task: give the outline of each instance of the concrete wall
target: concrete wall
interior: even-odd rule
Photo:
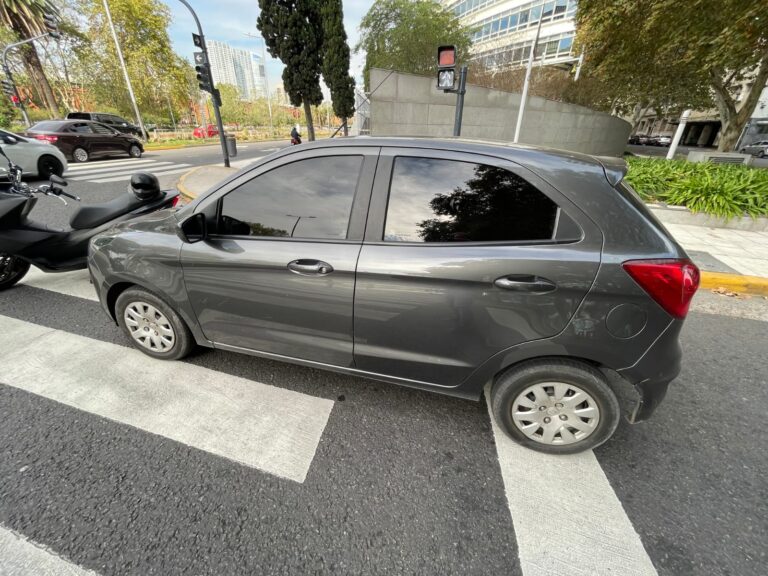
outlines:
[[[453,131],[456,95],[444,93],[436,89],[436,78],[401,73],[372,68],[370,77],[371,95],[371,134],[378,136],[451,136]],[[619,118],[580,106],[530,96],[527,104],[519,143],[545,146],[598,155],[622,156],[631,128],[630,124]],[[461,137],[508,141],[513,140],[521,94],[468,85],[465,100]]]

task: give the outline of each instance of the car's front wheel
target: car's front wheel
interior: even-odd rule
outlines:
[[[610,438],[617,426],[620,418],[619,402],[601,372],[587,364],[566,359],[547,359],[549,360],[524,362],[501,375],[491,388],[491,408],[497,424],[516,442],[534,450],[556,454],[571,454],[595,448]]]
[[[120,294],[116,302],[116,315],[119,325],[130,338],[134,346],[146,354],[158,359],[175,360],[185,357],[194,347],[194,340],[190,331],[186,324],[172,308],[152,292],[137,287],[128,289]]]
[[[62,176],[64,171],[63,165],[55,156],[45,155],[39,158],[38,163],[38,175],[40,179],[48,179],[52,175]]]
[[[141,158],[142,154],[142,150],[141,149],[138,145],[134,144],[132,145],[131,145],[129,149],[129,153],[130,157],[135,158]]]

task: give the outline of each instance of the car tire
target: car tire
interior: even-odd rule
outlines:
[[[497,424],[515,442],[537,451],[553,454],[571,454],[593,449],[608,440],[614,432],[620,420],[620,407],[617,399],[602,373],[586,363],[567,359],[550,359],[539,361],[527,361],[503,373],[494,383],[491,390],[491,410]]]
[[[30,269],[30,263],[15,256],[0,253],[0,291],[10,288],[22,279]]]
[[[73,150],[72,155],[73,161],[77,163],[86,163],[89,159],[89,154],[87,150],[81,147],[77,147]]]
[[[178,360],[188,355],[195,346],[194,339],[188,327],[172,307],[155,294],[142,288],[137,287],[127,289],[118,296],[115,308],[117,322],[137,349],[154,358],[166,360]]]
[[[132,144],[129,148],[128,153],[131,158],[141,158],[142,154],[142,150],[141,149],[138,145],[134,144]]]
[[[746,154],[747,153],[745,149],[741,148],[743,149],[739,150],[739,153],[744,154]]]
[[[43,155],[38,160],[37,169],[38,167],[38,177],[41,179],[48,179],[52,175],[62,176],[64,171],[63,163],[55,157],[50,155]]]
[[[764,158],[765,158],[766,154],[765,152],[761,150],[757,154],[757,158],[761,159]]]

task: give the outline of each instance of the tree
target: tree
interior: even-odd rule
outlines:
[[[418,74],[435,74],[437,46],[455,44],[461,58],[469,54],[471,29],[461,24],[452,12],[447,10],[434,0],[377,0],[360,23],[360,40],[355,49],[356,53],[362,50],[366,53],[364,72],[365,87],[369,89],[369,72],[372,67],[382,68]]]
[[[257,20],[257,26],[265,40],[269,53],[282,61],[285,66],[282,75],[283,85],[292,105],[297,107],[303,104],[307,123],[308,137],[311,142],[315,138],[311,106],[321,104],[323,97],[320,84],[323,39],[319,3],[324,0],[259,0],[260,13]]]
[[[0,0],[0,24],[12,30],[18,41],[26,39],[43,34],[46,30],[43,19],[46,14],[58,16],[58,9],[51,0]],[[20,52],[28,73],[33,82],[39,87],[46,107],[54,118],[58,113],[58,105],[53,91],[44,70],[34,43],[29,43],[20,47]]]
[[[585,73],[592,73],[604,80],[616,99],[628,110],[649,107],[667,111],[711,106],[712,100],[719,111],[722,125],[719,146],[720,151],[733,149],[744,126],[752,114],[768,78],[768,6],[764,3],[748,3],[741,0],[688,0],[662,0],[627,2],[616,0],[580,0],[576,18],[578,39],[586,54]]]
[[[347,119],[353,115],[355,103],[354,93],[355,81],[349,74],[350,60],[350,51],[347,41],[347,37],[343,24],[343,9],[341,0],[324,0],[321,9],[323,32],[323,51],[322,72],[324,80],[330,91],[334,114],[343,120],[344,126],[344,135],[348,135]]]

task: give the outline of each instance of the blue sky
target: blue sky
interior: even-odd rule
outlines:
[[[202,25],[206,38],[222,41],[237,47],[249,50],[260,54],[262,43],[261,39],[249,38],[245,34],[259,34],[256,24],[259,9],[257,0],[188,0],[197,13]],[[182,3],[174,0],[164,0],[172,12],[172,22],[169,28],[169,32],[175,51],[192,62],[192,54],[196,49],[192,43],[191,33],[197,30],[192,17]],[[343,0],[344,24],[352,50],[359,37],[358,25],[372,4],[374,0]],[[267,71],[271,91],[280,82],[283,65],[279,60],[273,59],[267,52]],[[351,73],[359,80],[362,74],[363,55],[352,54]]]

